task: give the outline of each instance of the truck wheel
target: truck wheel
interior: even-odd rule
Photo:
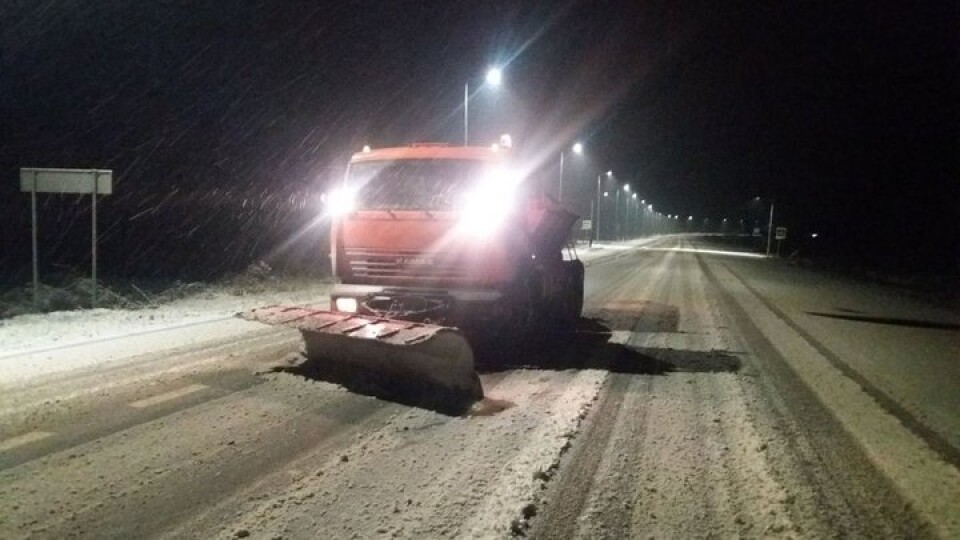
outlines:
[[[578,321],[581,316],[583,307],[583,292],[582,285],[579,287],[574,287],[571,292],[570,311],[570,316],[574,321]]]
[[[527,281],[525,289],[526,298],[523,322],[523,332],[526,334],[537,333],[543,326],[541,305],[542,301],[542,285],[538,279],[532,278]]]
[[[579,320],[580,312],[578,308],[579,304],[582,303],[582,298],[578,299],[576,290],[570,290],[564,296],[561,301],[554,318],[555,324],[554,329],[558,334],[567,335],[573,335],[576,331],[577,324]]]
[[[562,332],[571,334],[575,333],[583,308],[583,291],[584,269],[583,264],[578,260],[565,262],[567,273],[567,284],[565,293],[562,298],[556,314],[559,328]]]
[[[515,286],[513,296],[513,307],[507,332],[511,338],[524,340],[544,327],[540,308],[542,292],[540,284],[536,277],[530,276]]]
[[[572,291],[573,301],[572,300],[573,315],[575,319],[579,319],[582,313],[584,297],[584,284],[585,268],[580,260],[572,261],[571,270],[570,290]]]

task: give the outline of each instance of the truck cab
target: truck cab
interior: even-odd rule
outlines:
[[[482,331],[521,326],[525,329],[547,319],[577,319],[582,305],[583,267],[571,251],[564,253],[576,216],[540,194],[506,151],[485,147],[458,147],[441,144],[419,144],[365,151],[353,155],[342,183],[326,197],[332,220],[330,247],[336,283],[331,292],[331,309],[335,311],[435,323]]]

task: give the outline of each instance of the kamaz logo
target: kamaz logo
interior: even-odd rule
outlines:
[[[424,257],[397,257],[397,263],[403,265],[415,265],[432,266],[434,262],[432,258]]]

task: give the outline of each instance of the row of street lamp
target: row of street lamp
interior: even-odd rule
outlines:
[[[628,237],[679,232],[691,232],[695,226],[691,215],[684,220],[678,215],[664,215],[656,211],[653,204],[639,198],[628,183],[614,189],[613,239],[620,240]],[[602,178],[615,179],[612,170],[597,175],[596,194],[591,200],[589,238],[590,242],[601,239],[603,226],[603,200],[610,196],[610,192],[602,190]],[[584,154],[584,145],[580,142],[576,142],[568,148],[564,147],[559,154],[559,176],[557,182],[557,200],[562,206],[564,197],[565,164],[568,153],[578,157]],[[464,83],[463,121],[465,146],[469,145],[469,116],[470,80]],[[497,67],[492,67],[487,70],[481,88],[498,88],[503,82],[503,71]],[[765,202],[769,204],[769,216],[767,225],[766,252],[770,256],[773,230],[774,200],[755,197],[754,203]],[[625,193],[626,201],[623,221],[620,215],[620,202],[621,192]],[[721,231],[726,231],[728,219],[723,218]],[[709,219],[704,219],[703,230],[707,232]],[[634,216],[631,223],[631,206]],[[369,146],[364,146],[364,151],[369,151]],[[741,229],[745,225],[741,219]]]
[[[613,227],[614,231],[613,239],[618,240],[637,236],[670,232],[673,227],[667,228],[668,223],[663,215],[655,210],[654,205],[639,197],[638,193],[633,191],[629,183],[625,183],[613,190],[614,207]],[[600,196],[601,183],[604,174],[599,174],[597,180],[596,221],[594,228],[596,232],[590,238],[599,240],[602,232],[602,200]],[[620,215],[620,204],[621,192],[626,199],[623,208],[623,216]],[[610,191],[602,191],[602,198],[611,197]],[[614,178],[612,171],[607,171],[605,175],[609,178]],[[631,208],[633,212],[633,218],[631,221]]]
[[[626,183],[614,190],[614,239],[621,239],[628,236],[638,236],[644,234],[656,234],[667,232],[664,216],[655,211],[653,203],[649,203],[644,199],[638,199],[638,192],[632,192],[630,184]],[[595,198],[591,202],[591,218],[590,241],[599,240],[602,233],[603,217],[603,198],[610,197],[610,192],[602,190],[603,178],[615,179],[613,171],[598,174],[597,178]],[[564,168],[566,150],[562,150],[560,154],[560,173],[558,181],[558,203],[563,204]],[[584,147],[581,142],[576,142],[569,148],[574,155],[582,155]],[[624,215],[622,220],[620,214],[620,203],[621,191],[627,199],[624,208]],[[634,211],[634,221],[630,222],[630,213],[631,205]]]
[[[677,221],[678,216],[665,216],[655,211],[653,204],[648,204],[645,199],[638,200],[637,192],[631,192],[630,184],[623,184],[622,191],[629,195],[625,209],[626,229],[630,229],[631,235],[666,233],[669,229],[663,225],[669,220]],[[601,183],[603,177],[614,178],[612,170],[598,175],[596,197],[591,202],[591,222],[590,241],[600,240],[602,217]],[[563,205],[564,185],[564,172],[567,151],[578,156],[584,153],[583,143],[577,142],[561,151],[559,157],[559,173],[557,189],[558,202]],[[497,67],[491,67],[486,72],[483,87],[497,88],[502,84],[503,76],[502,70]],[[464,145],[469,145],[469,112],[470,84],[469,79],[464,85]],[[625,236],[621,230],[621,222],[619,214],[621,189],[616,189],[615,194],[614,219],[614,238],[619,239]],[[629,211],[631,200],[635,210],[634,226],[630,228]],[[610,192],[602,191],[603,197],[607,197]]]

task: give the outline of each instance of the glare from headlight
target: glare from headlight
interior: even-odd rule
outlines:
[[[356,203],[356,189],[347,186],[343,186],[332,190],[326,199],[329,213],[334,216],[340,216],[351,212],[355,209]]]
[[[520,177],[506,170],[498,169],[490,174],[475,188],[463,196],[460,208],[460,227],[467,233],[473,235],[483,235],[491,232],[500,226],[513,210],[516,188],[520,181]]]

